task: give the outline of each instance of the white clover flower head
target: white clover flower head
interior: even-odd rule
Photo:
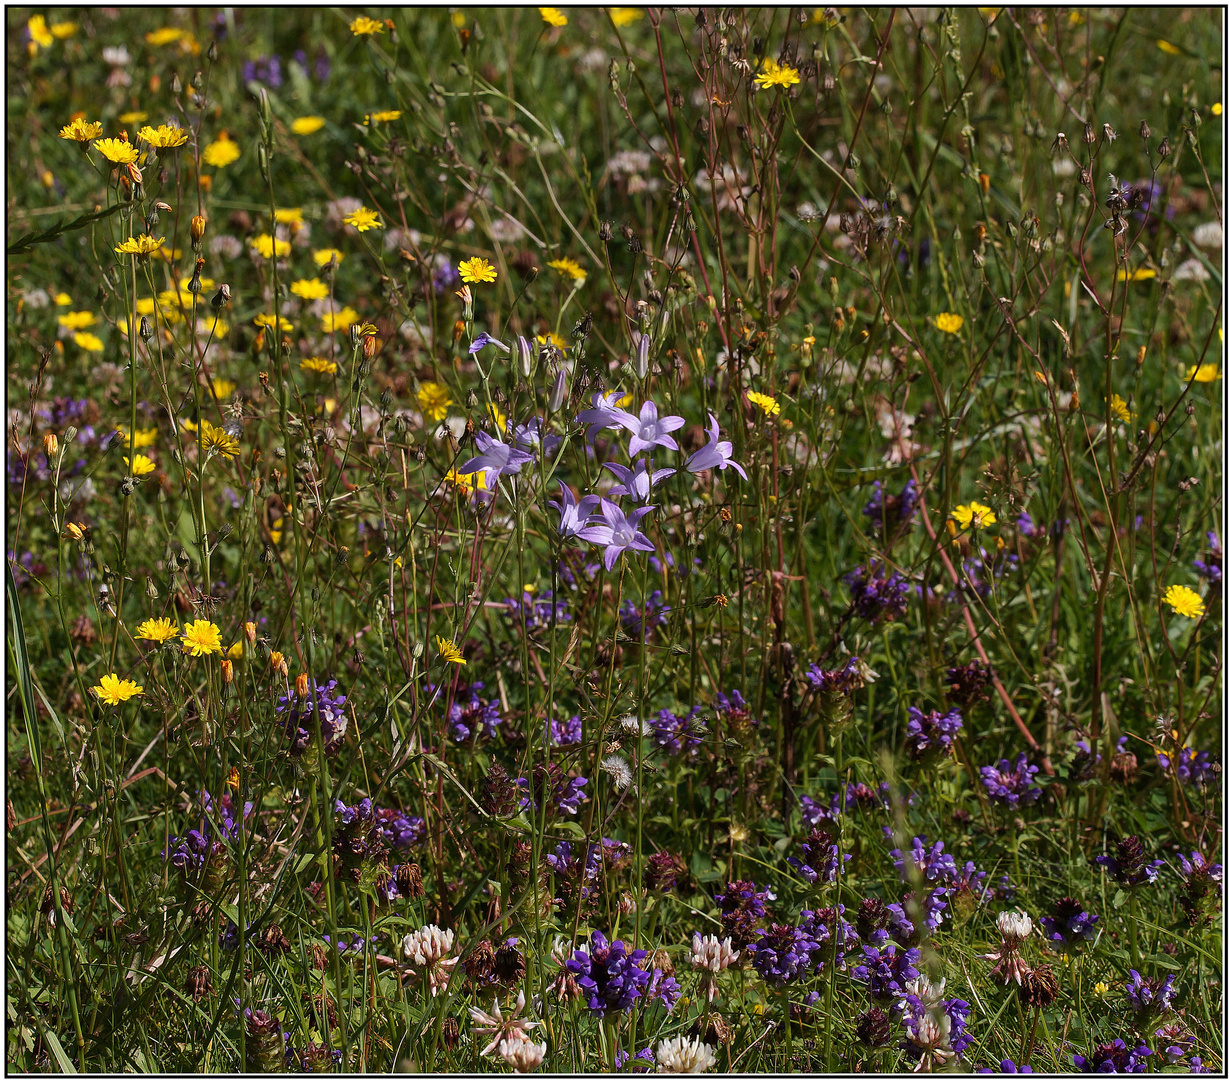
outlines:
[[[653,1049],[659,1073],[704,1073],[716,1063],[716,1055],[712,1047],[701,1041],[699,1037],[693,1038],[679,1036],[659,1042]]]
[[[545,1059],[547,1047],[546,1042],[536,1043],[526,1040],[515,1039],[500,1042],[497,1048],[502,1059],[518,1073],[527,1073],[539,1067]]]
[[[1031,919],[1025,912],[1018,911],[1006,911],[999,914],[997,918],[997,926],[1005,942],[1012,941],[1017,944],[1030,935],[1033,929],[1033,924]]]
[[[733,949],[731,936],[720,940],[716,935],[702,936],[697,932],[693,934],[690,961],[695,968],[714,974],[718,973],[728,967],[740,957],[740,952]]]
[[[458,962],[458,958],[448,956],[454,941],[454,931],[441,929],[438,925],[431,924],[405,936],[401,944],[402,956],[412,965],[421,969],[427,978],[432,996],[437,995],[440,989],[447,985],[453,969]]]
[[[538,1026],[538,1022],[529,1020],[520,1016],[526,1002],[524,990],[518,992],[514,1010],[509,1014],[504,1016],[498,996],[494,1001],[492,1014],[473,1006],[469,1010],[475,1033],[485,1038],[490,1037],[488,1045],[480,1052],[480,1056],[487,1056],[498,1047],[503,1054],[500,1044],[525,1043],[530,1042],[529,1030]]]
[[[933,982],[924,974],[920,974],[916,979],[907,981],[906,990],[917,997],[928,1008],[936,1005],[942,1001],[946,980],[941,978],[937,982]]]

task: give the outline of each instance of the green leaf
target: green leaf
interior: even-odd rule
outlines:
[[[44,1041],[56,1062],[60,1071],[67,1073],[76,1074],[77,1070],[65,1052],[58,1038],[50,1029],[46,1028],[43,1032]]]
[[[121,202],[103,210],[89,213],[72,220],[58,222],[40,233],[27,233],[8,246],[6,253],[10,256],[21,253],[41,244],[50,242],[66,232],[77,230],[110,217],[124,207]]]

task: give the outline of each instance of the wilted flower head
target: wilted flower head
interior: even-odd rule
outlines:
[[[510,1044],[530,1042],[528,1031],[538,1026],[538,1022],[520,1017],[525,1005],[524,991],[519,991],[513,1011],[505,1016],[498,996],[494,999],[493,1012],[489,1013],[475,1006],[469,1009],[475,1035],[484,1038],[491,1037],[489,1042],[479,1055],[486,1056],[495,1050],[502,1041]]]

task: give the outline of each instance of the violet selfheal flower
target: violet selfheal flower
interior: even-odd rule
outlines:
[[[617,423],[633,434],[629,444],[629,456],[634,456],[644,450],[651,450],[659,446],[677,451],[679,447],[676,441],[669,433],[678,429],[684,425],[685,421],[681,416],[672,416],[659,417],[657,406],[652,400],[644,402],[638,417],[621,409],[615,410]]]
[[[640,949],[629,951],[622,940],[610,941],[599,931],[594,930],[587,950],[576,950],[566,964],[584,995],[590,1011],[599,1016],[605,1016],[608,1011],[629,1011],[648,988],[652,975],[640,966],[647,956],[646,950]]]
[[[1153,1053],[1147,1046],[1141,1044],[1132,1049],[1121,1039],[1115,1039],[1112,1043],[1102,1044],[1088,1056],[1073,1055],[1073,1063],[1078,1070],[1085,1073],[1140,1073],[1146,1070],[1146,1059]]]
[[[851,860],[852,856],[847,853],[842,857],[834,836],[824,830],[812,829],[810,835],[801,844],[802,857],[788,856],[786,862],[796,869],[804,880],[812,884],[819,882],[830,883],[835,881],[838,873],[838,867]]]
[[[1092,940],[1097,931],[1098,916],[1085,910],[1079,901],[1070,897],[1063,897],[1055,903],[1052,914],[1041,918],[1040,922],[1048,940],[1065,950],[1070,951],[1080,944]]]
[[[318,710],[322,742],[326,754],[335,754],[341,745],[348,727],[348,718],[344,708],[348,696],[337,692],[337,681],[332,679],[321,685],[314,679],[309,679],[307,696],[300,698],[296,693],[279,697],[276,713],[288,713],[283,723],[290,736],[289,751],[293,757],[303,754],[311,743]]]
[[[875,559],[866,567],[858,566],[843,577],[842,581],[850,591],[851,609],[852,613],[874,625],[881,621],[894,621],[906,613],[910,587],[905,578],[898,572],[888,573],[885,567]]]
[[[950,854],[944,852],[944,844],[942,840],[936,842],[928,849],[926,836],[917,836],[912,839],[911,850],[904,852],[895,848],[891,852],[896,867],[900,873],[902,882],[909,881],[911,864],[929,882],[947,882],[957,875],[958,869],[954,859]]]
[[[1158,1041],[1160,1052],[1165,1055],[1168,1064],[1174,1064],[1195,1047],[1195,1038],[1184,1026],[1180,1021],[1164,1025],[1156,1030],[1154,1034]]]
[[[885,498],[881,482],[875,481],[873,495],[861,512],[872,519],[880,531],[893,531],[910,522],[914,515],[918,501],[916,481],[910,478],[904,485],[899,495],[894,496],[890,495]]]
[[[584,410],[577,415],[577,421],[589,425],[586,435],[586,441],[591,444],[599,432],[609,428],[621,426],[621,416],[626,414],[614,404],[624,396],[622,392],[615,390],[605,394],[595,393],[592,398],[592,408]]]
[[[866,988],[871,997],[881,1001],[889,1001],[906,995],[906,983],[918,978],[920,973],[916,966],[922,954],[918,948],[900,949],[894,944],[889,944],[881,948],[863,946],[863,962],[852,970],[852,976],[855,981],[866,984]]]
[[[549,726],[549,740],[553,745],[560,746],[575,745],[581,741],[583,729],[580,715],[574,715],[569,720],[562,722],[552,719]]]
[[[511,446],[481,431],[477,431],[473,437],[480,453],[456,471],[461,475],[466,475],[483,470],[486,474],[487,487],[492,490],[497,486],[500,476],[504,474],[518,474],[523,466],[533,461],[534,455]]]
[[[656,1062],[653,1047],[646,1047],[631,1056],[627,1051],[621,1050],[616,1051],[614,1062],[615,1070],[622,1072],[630,1064],[630,1072],[648,1072]]]
[[[734,947],[740,948],[756,940],[756,925],[767,913],[766,901],[777,899],[771,890],[759,891],[753,881],[737,880],[729,883],[723,893],[715,895],[714,899],[720,910],[723,932],[731,938]]]
[[[1120,840],[1116,846],[1115,856],[1103,855],[1095,857],[1093,861],[1107,870],[1115,882],[1124,887],[1136,887],[1145,883],[1152,884],[1157,880],[1159,868],[1164,865],[1164,861],[1159,859],[1149,862],[1142,843],[1138,837],[1131,835]]]
[[[1223,576],[1223,549],[1217,534],[1211,531],[1206,534],[1210,552],[1207,560],[1194,560],[1193,564],[1199,575],[1207,579],[1213,588],[1209,592],[1219,593]]]
[[[1178,991],[1174,988],[1175,977],[1172,973],[1164,977],[1143,978],[1136,970],[1130,969],[1130,980],[1125,987],[1128,1000],[1134,1013],[1157,1014],[1170,1010]]]
[[[548,501],[548,505],[560,512],[559,534],[565,538],[578,536],[589,523],[594,514],[595,509],[601,501],[598,495],[587,495],[577,502],[570,489],[564,482],[560,480],[561,502]]]
[[[1161,769],[1166,772],[1172,770],[1183,784],[1191,784],[1203,788],[1211,786],[1215,780],[1216,769],[1211,761],[1209,751],[1196,751],[1193,747],[1185,746],[1176,754],[1176,762],[1172,755],[1162,752],[1157,752],[1157,761]]]
[[[509,346],[484,332],[478,335],[472,342],[468,349],[469,355],[475,355],[488,345],[494,346],[499,352],[508,353],[511,351]]]
[[[648,506],[639,507],[626,517],[618,506],[609,500],[602,499],[598,513],[604,524],[588,524],[577,534],[580,538],[605,548],[603,559],[607,571],[611,571],[616,560],[625,550],[642,551],[655,551],[653,543],[637,527],[640,520],[656,507]]]
[[[673,756],[685,750],[693,756],[708,731],[700,718],[701,708],[695,705],[685,716],[678,716],[668,709],[663,709],[655,716],[650,717],[648,722],[653,734],[654,741],[658,747],[666,748]]]
[[[944,715],[935,710],[924,714],[915,707],[909,707],[908,712],[910,717],[906,731],[906,745],[911,757],[917,761],[932,761],[949,755],[952,751],[954,738],[963,726],[960,712],[954,709]]]
[[[789,925],[774,924],[755,941],[747,946],[754,968],[769,985],[783,986],[811,973],[813,961],[822,958],[813,956],[820,950],[820,945],[801,928]]]
[[[1037,766],[1029,765],[1026,753],[1020,752],[1014,766],[1007,759],[1001,759],[996,766],[985,766],[981,768],[982,781],[992,801],[1015,807],[1034,803],[1041,797],[1042,789],[1031,781],[1039,770]]]
[[[708,444],[694,453],[686,460],[685,467],[689,472],[696,473],[715,468],[721,470],[732,467],[741,475],[744,480],[748,479],[746,472],[732,457],[732,442],[720,439],[719,425],[715,416],[709,412],[711,426],[709,430],[710,440]]]
[[[946,693],[949,700],[959,708],[967,708],[980,701],[985,700],[988,695],[985,688],[992,678],[991,672],[982,667],[979,661],[975,660],[968,664],[950,667],[945,674]]]
[[[654,471],[650,460],[642,458],[636,460],[632,469],[613,462],[604,462],[604,467],[613,473],[621,482],[609,490],[609,495],[630,495],[640,504],[648,503],[653,487],[676,473],[677,469],[667,468]]]

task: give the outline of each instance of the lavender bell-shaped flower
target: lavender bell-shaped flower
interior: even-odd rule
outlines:
[[[685,466],[689,472],[695,473],[714,468],[722,470],[732,466],[746,481],[748,477],[743,467],[732,459],[732,443],[727,440],[720,440],[718,420],[710,412],[709,417],[711,424],[709,431],[710,437],[709,443],[688,458]]]

